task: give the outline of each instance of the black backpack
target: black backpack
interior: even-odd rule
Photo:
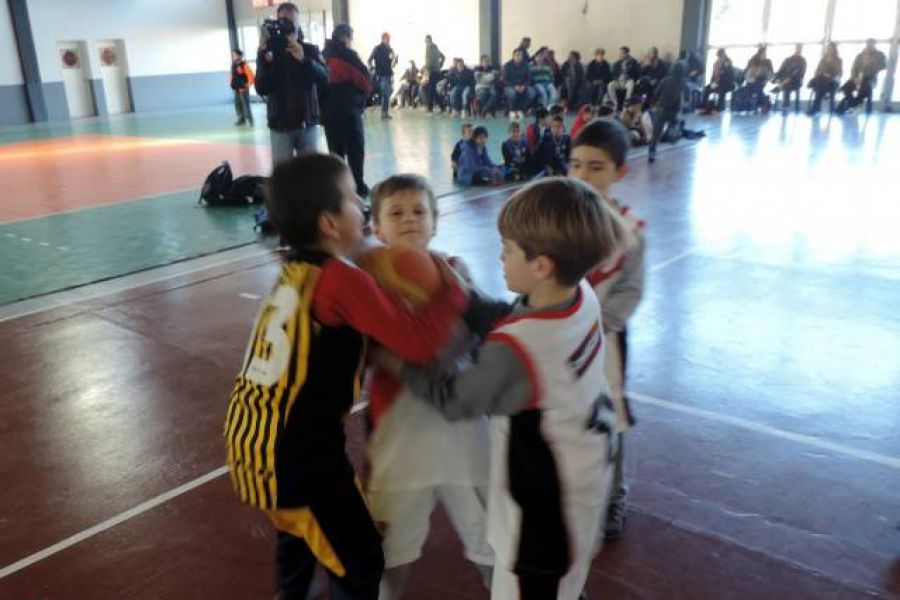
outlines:
[[[264,188],[266,179],[262,176],[244,175],[234,179],[225,197],[225,204],[230,205],[237,205],[260,204],[264,202]]]
[[[210,206],[217,206],[224,205],[233,181],[233,177],[231,168],[228,162],[224,161],[209,174],[203,184],[198,202]]]

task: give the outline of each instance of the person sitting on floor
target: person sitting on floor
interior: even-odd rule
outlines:
[[[541,107],[535,111],[534,118],[534,122],[528,125],[526,129],[526,136],[529,149],[532,153],[536,153],[539,146],[545,134],[549,131],[550,121],[550,113],[547,108]]]
[[[649,144],[653,133],[653,126],[650,113],[643,110],[642,102],[641,98],[635,96],[628,100],[627,106],[621,115],[620,119],[628,132],[631,143],[633,147],[643,146]]]
[[[451,163],[453,174],[453,178],[456,179],[457,175],[459,162],[463,146],[467,142],[472,139],[473,131],[473,125],[470,123],[464,123],[461,127],[461,138],[455,145],[451,154]]]
[[[461,152],[457,177],[457,181],[464,185],[495,185],[502,182],[503,176],[501,169],[491,161],[486,146],[488,135],[486,127],[478,126],[473,131],[472,138],[463,144]]]
[[[560,115],[552,118],[550,129],[550,133],[543,138],[538,153],[540,165],[547,175],[556,175],[565,176],[568,170],[571,148],[571,138],[565,131],[564,120]]]
[[[531,174],[531,162],[532,158],[528,146],[527,142],[521,134],[520,123],[514,122],[509,125],[509,137],[503,143],[501,148],[505,167],[507,181],[520,181],[528,178]]]

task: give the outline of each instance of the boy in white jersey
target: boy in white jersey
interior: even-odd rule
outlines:
[[[576,600],[584,587],[591,561],[598,550],[605,502],[611,476],[613,411],[607,397],[603,361],[604,344],[599,303],[583,276],[623,244],[627,235],[621,220],[587,185],[571,179],[549,178],[533,183],[512,196],[498,217],[503,246],[501,257],[507,288],[521,295],[506,318],[493,325],[473,364],[465,368],[414,369],[383,353],[376,359],[386,368],[398,373],[405,384],[451,419],[493,415],[488,510],[488,539],[496,555],[491,597],[496,600]]]
[[[370,379],[368,416],[372,429],[368,448],[371,469],[367,487],[369,504],[374,520],[385,525],[383,544],[386,570],[381,582],[379,600],[389,600],[401,596],[412,563],[419,558],[430,527],[430,517],[438,500],[444,506],[463,544],[467,555],[489,583],[493,554],[486,540],[486,505],[488,480],[489,424],[486,418],[450,423],[433,407],[414,399],[409,389],[385,371],[375,368]],[[387,246],[409,245],[426,251],[435,234],[438,215],[436,201],[431,187],[423,177],[400,173],[374,186],[372,194],[373,233]],[[453,357],[466,354],[472,347],[471,336],[462,335],[451,339],[439,355]],[[465,280],[469,271],[459,258],[451,257],[448,262]]]
[[[611,187],[629,173],[626,161],[629,144],[628,134],[618,122],[608,119],[598,119],[583,127],[573,143],[569,176],[579,179],[591,185],[611,208],[619,213],[629,230],[633,243],[630,247],[621,249],[586,276],[602,306],[604,333],[608,343],[605,357],[606,373],[612,399],[617,415],[617,432],[619,439],[619,450],[616,460],[605,528],[605,539],[610,540],[618,539],[623,533],[628,485],[625,475],[623,434],[635,423],[624,391],[627,353],[627,323],[637,308],[643,294],[644,284],[644,222],[633,215],[628,206],[619,203],[611,194]]]

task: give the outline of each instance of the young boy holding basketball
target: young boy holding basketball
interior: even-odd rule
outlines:
[[[488,510],[488,538],[496,557],[492,586],[493,600],[572,600],[580,595],[599,544],[602,514],[611,475],[613,414],[605,390],[601,312],[598,300],[583,276],[610,256],[628,237],[620,218],[587,185],[572,179],[550,178],[532,184],[515,193],[504,206],[499,217],[504,277],[510,290],[520,294],[509,317],[488,326],[487,337],[472,366],[422,369],[403,365],[396,357],[376,352],[377,362],[397,375],[418,396],[452,419],[493,415]]]
[[[344,420],[358,393],[368,337],[415,363],[429,362],[444,347],[468,300],[447,266],[444,270],[444,282],[429,305],[415,312],[381,292],[371,277],[345,260],[362,240],[363,218],[353,179],[345,163],[334,156],[313,154],[297,157],[276,167],[269,181],[266,202],[273,225],[291,247],[272,292],[263,303],[231,396],[225,424],[228,466],[235,491],[243,502],[265,511],[277,530],[278,579],[282,599],[305,598],[317,561],[327,569],[333,589],[343,598],[376,599],[384,563],[380,536],[366,506],[345,450]]]
[[[411,390],[385,371],[375,368],[370,379],[369,414],[372,431],[369,443],[370,475],[367,488],[370,509],[376,522],[383,524],[385,571],[381,586],[381,600],[400,597],[412,563],[419,558],[429,531],[431,513],[439,501],[445,508],[463,544],[467,557],[487,576],[493,561],[493,554],[485,538],[486,498],[488,480],[489,428],[485,418],[453,423],[447,421],[440,412],[413,397]],[[403,174],[390,177],[372,188],[373,233],[388,247],[408,246],[426,251],[436,232],[438,213],[433,191],[425,179],[416,175]],[[441,355],[452,359],[465,354],[472,347],[468,336],[461,336],[442,350]],[[460,259],[453,257],[448,262],[463,278],[468,279],[468,270]]]

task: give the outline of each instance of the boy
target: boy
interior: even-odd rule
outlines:
[[[362,214],[351,172],[343,161],[333,156],[310,153],[277,166],[268,183],[266,203],[272,223],[292,249],[283,264],[278,281],[259,313],[243,364],[232,391],[226,419],[227,461],[234,489],[243,502],[265,511],[277,530],[278,580],[282,599],[305,598],[317,561],[327,569],[333,590],[343,598],[376,599],[384,563],[380,537],[356,483],[354,471],[345,451],[344,420],[357,395],[368,336],[415,362],[429,362],[444,345],[467,300],[457,285],[444,284],[431,305],[415,313],[387,297],[369,276],[343,259],[362,241]],[[454,277],[445,267],[445,282]]]
[[[463,144],[459,163],[457,181],[467,186],[471,185],[498,184],[502,182],[502,172],[492,161],[487,151],[486,145],[488,137],[487,128],[480,126],[473,129],[472,139]]]
[[[504,141],[501,148],[506,172],[506,179],[509,181],[521,181],[529,176],[530,166],[530,154],[527,143],[521,136],[520,126],[518,122],[512,122],[509,127],[510,137]]]
[[[455,145],[451,154],[451,161],[453,176],[456,180],[458,170],[458,166],[461,153],[464,144],[472,139],[473,125],[470,123],[464,123],[461,127],[461,138]]]
[[[484,502],[488,485],[489,427],[486,418],[450,423],[436,410],[413,397],[409,389],[383,370],[375,369],[370,380],[369,413],[372,432],[369,442],[371,473],[368,483],[368,500],[374,519],[387,525],[383,542],[386,570],[382,581],[380,600],[400,598],[411,564],[419,558],[430,528],[430,517],[438,500],[443,505],[456,529],[468,557],[482,571],[488,584],[494,556],[486,540],[486,508]],[[393,176],[378,184],[372,192],[374,234],[387,246],[412,246],[426,251],[436,232],[438,212],[435,197],[426,180],[420,176],[403,174]],[[441,355],[453,359],[466,354],[472,345],[466,335],[442,350]],[[451,258],[449,263],[465,278],[468,271],[460,260]]]
[[[621,205],[610,195],[610,188],[628,173],[626,160],[629,144],[628,136],[621,125],[610,119],[599,119],[585,126],[573,143],[572,160],[569,175],[584,181],[593,187],[608,205],[621,215],[629,228],[634,243],[630,249],[619,252],[604,265],[587,276],[601,304],[603,312],[603,327],[608,340],[605,359],[606,375],[617,416],[617,428],[620,449],[615,462],[613,487],[611,492],[606,524],[606,539],[616,539],[621,536],[624,524],[627,487],[624,474],[622,436],[634,423],[624,392],[626,364],[627,321],[634,313],[641,299],[644,287],[644,255],[643,222],[634,217],[627,206]]]
[[[599,529],[610,476],[612,412],[604,392],[603,347],[600,306],[583,277],[595,265],[604,261],[627,236],[620,220],[588,185],[570,179],[554,178],[533,183],[514,194],[501,210],[498,224],[502,240],[501,260],[508,289],[520,295],[509,316],[490,330],[474,364],[463,370],[432,371],[403,366],[398,360],[380,353],[377,360],[398,374],[413,391],[452,419],[491,414],[492,420],[491,470],[488,509],[488,538],[497,556],[491,592],[493,600],[577,598],[584,586],[592,560],[600,543]]]
[[[564,122],[562,116],[557,116],[552,119],[549,135],[544,136],[538,151],[540,165],[548,175],[567,175],[570,156],[571,138],[565,133]]]
[[[632,146],[637,147],[649,144],[653,136],[653,124],[650,114],[644,111],[641,98],[633,97],[627,101],[627,105],[621,116],[621,121],[627,130]]]
[[[545,133],[549,131],[550,119],[550,114],[548,109],[541,107],[535,111],[535,118],[533,123],[529,124],[525,131],[529,149],[532,153],[536,153]]]

